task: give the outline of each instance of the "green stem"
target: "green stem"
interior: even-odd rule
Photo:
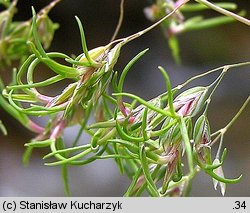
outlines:
[[[158,108],[151,104],[139,97],[135,95],[128,93],[115,93],[112,95],[117,96],[125,96],[135,99],[143,105],[154,111],[155,111],[163,115],[173,117],[172,113],[169,112],[169,111]]]
[[[176,13],[182,6],[186,4],[189,0],[184,0],[181,4],[176,7],[169,13],[157,22],[155,23],[149,27],[143,30],[132,35],[125,38],[118,39],[110,43],[109,45],[112,45],[113,43],[122,42],[125,44],[141,36],[150,31],[156,27],[164,21]]]

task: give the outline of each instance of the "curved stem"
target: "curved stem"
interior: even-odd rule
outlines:
[[[250,26],[250,20],[247,19],[236,14],[222,8],[206,0],[194,0],[197,1],[199,3],[203,4],[212,9],[227,16],[231,17],[237,20],[238,21],[243,23],[249,26]]]
[[[218,135],[215,139],[214,141],[216,141],[211,143],[212,146],[218,139],[218,138],[221,134],[225,134],[228,130],[234,123],[246,107],[250,101],[250,96],[248,96],[248,97],[239,110],[229,123],[223,128],[217,131],[212,134],[211,133],[211,137],[217,135]]]
[[[124,13],[124,0],[121,0],[120,5],[120,13],[118,23],[116,27],[115,31],[110,41],[111,42],[113,42],[117,36],[119,32],[123,21]]]

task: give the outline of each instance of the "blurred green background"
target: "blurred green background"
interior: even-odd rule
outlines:
[[[148,100],[165,91],[165,83],[156,67],[161,65],[168,71],[174,86],[199,73],[227,64],[249,61],[250,49],[250,28],[240,23],[234,23],[228,25],[206,30],[187,33],[179,36],[181,51],[182,65],[178,66],[174,62],[166,41],[160,28],[155,29],[129,44],[122,50],[120,59],[115,69],[120,71],[128,61],[141,50],[149,47],[150,51],[134,66],[125,82],[125,91],[132,92]],[[4,112],[0,108],[0,118],[6,126],[9,134],[6,138],[0,133],[0,196],[64,196],[63,187],[60,175],[60,167],[45,167],[41,158],[47,151],[36,150],[32,156],[30,165],[26,168],[22,164],[23,144],[34,136]],[[81,53],[81,44],[77,26],[74,16],[78,15],[84,25],[89,49],[108,43],[114,31],[119,14],[119,0],[63,0],[50,14],[52,20],[60,23],[60,28],[56,33],[50,51],[60,51],[70,54],[77,54]],[[83,167],[71,167],[69,174],[70,185],[74,196],[122,196],[129,185],[129,181],[126,176],[120,175],[118,169],[112,160],[102,160]],[[226,196],[250,196],[250,107],[248,106],[244,112],[226,135],[224,144],[228,149],[228,154],[224,168],[225,177],[235,177],[242,173],[244,175],[242,180],[239,184],[227,186]],[[233,117],[250,93],[250,67],[236,68],[226,75],[214,96],[210,107],[209,114],[212,131],[222,127]],[[124,37],[141,30],[152,24],[143,14],[143,8],[150,5],[153,1],[141,0],[125,0],[125,17],[119,37]],[[202,173],[194,180],[190,196],[221,196],[219,191],[214,190],[211,178]],[[29,19],[31,15],[31,5],[35,6],[37,11],[51,1],[45,0],[20,0],[18,4],[19,11],[16,16],[17,20]],[[208,85],[217,75],[211,76],[195,81],[193,85]],[[250,5],[248,0],[235,1],[237,4],[248,12],[247,17],[250,18]],[[70,142],[72,135],[78,133],[74,127],[66,131],[65,140]],[[209,11],[204,14],[208,16],[217,16],[216,12]],[[0,75],[9,75],[8,70],[3,70]]]

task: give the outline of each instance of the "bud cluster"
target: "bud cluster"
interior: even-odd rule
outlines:
[[[84,165],[100,159],[114,159],[121,173],[125,173],[132,181],[124,196],[139,196],[146,190],[150,196],[186,196],[192,180],[201,169],[213,179],[215,188],[219,185],[224,196],[226,183],[237,183],[241,177],[234,179],[225,179],[222,167],[226,154],[226,149],[220,154],[223,136],[227,128],[211,134],[207,112],[212,95],[229,67],[228,65],[213,83],[207,86],[198,86],[186,89],[186,85],[193,80],[211,73],[219,69],[196,76],[179,86],[172,88],[168,75],[162,67],[159,68],[166,82],[167,91],[162,94],[147,101],[136,95],[123,92],[123,86],[126,75],[131,68],[149,49],[143,50],[132,59],[121,72],[119,78],[114,68],[120,56],[120,51],[123,46],[161,24],[169,37],[171,47],[175,35],[188,30],[213,26],[224,23],[220,19],[206,20],[194,18],[186,20],[182,13],[187,12],[206,9],[198,4],[189,4],[188,1],[157,0],[155,4],[144,11],[152,21],[160,19],[157,23],[135,34],[122,39],[113,40],[107,45],[88,50],[82,24],[78,17],[75,17],[79,27],[83,52],[75,58],[59,52],[46,52],[45,50],[50,44],[57,26],[48,17],[49,11],[61,0],[56,0],[38,13],[32,7],[33,19],[18,24],[12,21],[17,1],[5,1],[7,9],[0,13],[0,65],[7,63],[17,58],[23,61],[19,69],[13,72],[13,81],[5,87],[0,78],[0,87],[2,94],[0,98],[0,105],[11,115],[26,127],[37,134],[35,138],[25,144],[27,151],[24,156],[24,163],[28,162],[32,149],[48,147],[50,152],[44,157],[47,166],[62,166],[64,173],[63,177],[66,192],[68,193],[67,165]],[[72,140],[71,146],[63,140],[65,128],[79,125],[79,133]],[[40,64],[44,65],[52,72],[53,76],[41,81],[36,82],[37,68]],[[64,80],[68,80],[63,90],[57,95],[52,96],[50,92],[43,93],[47,87]],[[49,121],[42,127],[31,120],[30,116],[47,116]],[[217,156],[213,161],[211,153],[212,146],[219,138],[221,139]],[[80,140],[82,133],[91,137],[89,142]],[[6,134],[5,128],[0,120],[0,129]],[[246,103],[232,121],[233,123],[246,105]],[[132,102],[124,101],[125,97],[130,98]],[[232,8],[232,3],[223,6]],[[108,92],[112,85],[113,93]],[[26,56],[30,50],[32,55]],[[90,119],[95,116],[96,120]]]
[[[19,60],[24,61],[28,56],[31,52],[27,46],[27,41],[32,41],[33,39],[30,28],[32,21],[31,19],[26,21],[13,21],[14,16],[17,11],[17,4],[18,0],[13,0],[12,2],[4,1],[6,8],[4,11],[0,12],[0,67],[11,64],[12,60]],[[62,0],[56,0],[44,8],[38,13],[37,17],[38,33],[42,43],[45,49],[48,49],[51,43],[54,36],[54,33],[59,26],[58,24],[53,22],[49,17],[48,14],[53,7]]]

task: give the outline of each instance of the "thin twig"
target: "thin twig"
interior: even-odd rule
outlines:
[[[234,13],[224,9],[206,0],[194,0],[197,2],[201,4],[203,4],[212,9],[217,11],[218,12],[230,17],[231,17],[249,26],[250,26],[250,20],[247,19]]]
[[[120,13],[118,23],[116,27],[115,31],[110,41],[111,42],[113,42],[117,36],[119,32],[123,21],[124,13],[124,0],[121,0],[120,5]]]

